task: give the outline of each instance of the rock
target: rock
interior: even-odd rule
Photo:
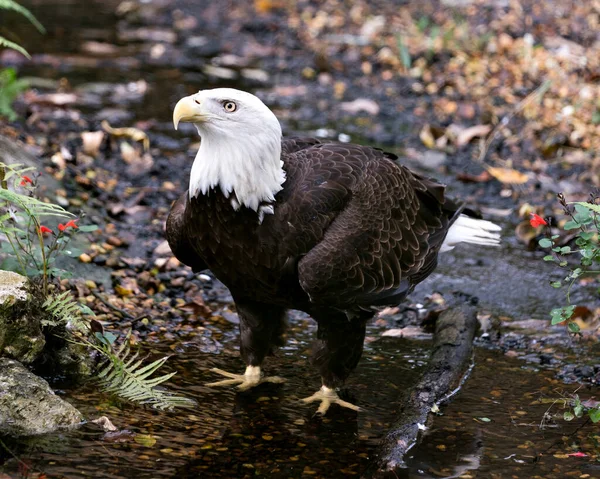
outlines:
[[[440,167],[446,163],[447,157],[446,153],[440,151],[430,150],[426,150],[421,157],[419,161],[420,165],[424,168],[432,170],[435,170]]]
[[[0,354],[28,364],[32,363],[42,351],[45,345],[45,338],[42,332],[39,314],[36,314],[35,305],[29,301],[25,277],[15,273],[0,270]]]
[[[588,365],[582,365],[575,367],[574,372],[577,377],[586,378],[590,378],[594,376],[594,369],[592,366]]]
[[[165,239],[154,249],[153,254],[160,257],[168,256],[172,256],[172,252],[168,243]]]
[[[71,428],[75,427],[82,422],[83,418],[80,412],[71,405],[55,395],[46,381],[34,375],[17,361],[5,358],[0,358],[0,432],[14,436],[29,436],[50,433],[60,429]]]
[[[27,292],[25,286],[27,278],[19,274],[8,271],[0,270],[0,304],[2,305],[6,302],[13,300],[26,300],[27,296]]]

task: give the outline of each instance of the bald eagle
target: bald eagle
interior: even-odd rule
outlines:
[[[482,245],[498,245],[500,227],[490,222],[471,218],[461,213],[462,207],[444,196],[444,185],[418,175],[398,163],[395,155],[374,148],[352,144],[341,144],[310,138],[282,139],[282,130],[274,113],[256,96],[235,89],[221,88],[201,91],[179,100],[172,115],[175,129],[181,121],[195,124],[202,141],[192,166],[188,191],[175,202],[167,219],[166,236],[176,258],[196,271],[208,269],[230,289],[240,319],[241,355],[247,366],[244,374],[234,374],[217,369],[212,371],[230,378],[209,385],[213,386],[237,384],[241,391],[266,382],[282,382],[283,378],[263,376],[261,369],[265,357],[284,342],[286,310],[295,309],[308,313],[319,325],[312,358],[322,377],[322,388],[303,402],[321,401],[318,412],[324,414],[332,403],[356,410],[360,408],[339,398],[337,391],[357,365],[362,353],[366,324],[379,307],[397,304],[435,269],[439,252],[449,250],[462,241]]]

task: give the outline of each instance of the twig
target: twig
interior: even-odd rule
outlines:
[[[496,138],[499,133],[501,128],[505,127],[515,115],[521,111],[535,99],[540,98],[544,95],[551,85],[551,80],[545,80],[542,84],[533,91],[517,104],[512,111],[499,122],[494,128],[485,140],[481,139],[481,149],[477,161],[484,164],[484,160],[491,144]]]
[[[117,307],[110,303],[105,299],[98,293],[95,291],[91,291],[92,294],[106,306],[111,309],[119,313],[123,316],[131,320],[137,319],[128,312],[122,309]]]

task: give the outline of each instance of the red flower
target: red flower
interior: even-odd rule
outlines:
[[[58,224],[58,229],[62,232],[66,230],[68,228],[78,228],[77,224],[74,222],[78,220],[71,220],[65,224]]]
[[[582,452],[574,452],[576,453],[572,453],[568,454],[568,456],[573,457],[587,457],[587,454],[586,454]]]
[[[540,226],[546,226],[548,223],[540,216],[534,213],[531,213],[531,216],[530,223],[532,227],[536,228]]]
[[[40,227],[40,231],[42,234],[51,233],[52,233],[52,230],[49,228],[45,226],[41,225]]]
[[[33,180],[29,177],[23,174],[22,179],[20,183],[20,186],[24,186],[27,184],[33,184]]]

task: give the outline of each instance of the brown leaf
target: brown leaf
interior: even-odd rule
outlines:
[[[525,184],[528,180],[528,176],[525,174],[516,170],[509,168],[491,167],[487,167],[487,171],[494,177],[499,181],[505,184]]]
[[[529,220],[525,220],[520,222],[515,229],[515,234],[519,241],[524,244],[529,246],[532,241],[539,235],[542,230],[541,228],[535,228],[531,226]]]
[[[194,316],[199,317],[209,317],[212,312],[210,308],[206,305],[201,297],[196,297],[191,301],[181,306],[180,305],[180,309],[191,312]]]
[[[492,177],[489,172],[485,170],[478,175],[475,175],[467,173],[459,173],[455,176],[460,181],[466,183],[482,183],[490,181]]]

